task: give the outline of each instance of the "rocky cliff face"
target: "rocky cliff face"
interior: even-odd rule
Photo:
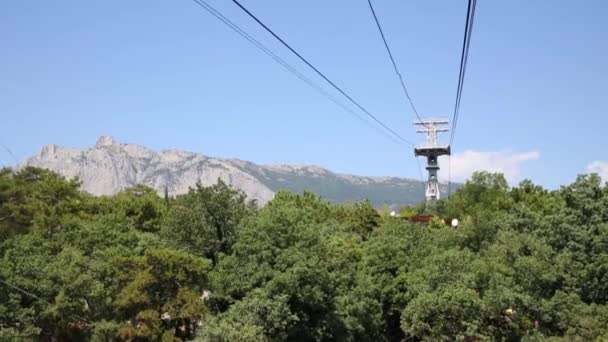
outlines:
[[[120,143],[109,137],[103,136],[97,139],[96,147],[83,149],[62,147],[54,145],[47,145],[35,156],[26,161],[26,165],[47,168],[67,177],[78,177],[82,182],[84,191],[97,195],[109,195],[136,184],[144,184],[152,187],[160,193],[164,192],[165,186],[171,195],[182,194],[198,182],[204,185],[212,185],[220,178],[231,186],[242,190],[251,198],[265,204],[275,193],[251,175],[240,170],[228,161],[209,157],[200,154],[172,150],[156,152],[139,145]]]
[[[138,145],[117,142],[111,137],[101,136],[93,148],[68,148],[55,145],[47,145],[35,156],[26,161],[25,165],[47,168],[67,177],[78,177],[82,182],[84,190],[95,195],[106,195],[115,193],[136,184],[144,184],[152,187],[162,194],[166,187],[171,196],[184,193],[198,182],[204,185],[211,185],[217,182],[218,177],[230,185],[245,192],[249,198],[254,199],[263,204],[270,200],[276,191],[283,189],[299,192],[306,190],[315,192],[329,200],[337,202],[353,201],[367,198],[376,205],[386,204],[390,205],[411,204],[422,200],[424,196],[424,185],[419,181],[409,179],[385,177],[364,177],[334,173],[326,169],[314,166],[284,165],[263,166],[242,160],[215,158],[196,153],[171,150],[157,152]]]

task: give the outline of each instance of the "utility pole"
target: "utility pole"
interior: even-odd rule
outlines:
[[[426,169],[428,172],[428,177],[425,195],[427,202],[433,202],[440,199],[440,192],[438,178],[437,174],[439,169],[438,161],[438,157],[442,155],[450,155],[450,146],[447,144],[438,144],[438,133],[448,132],[449,122],[444,119],[425,119],[414,123],[417,133],[422,133],[427,135],[427,143],[415,146],[415,157],[422,156],[427,157],[427,164]]]

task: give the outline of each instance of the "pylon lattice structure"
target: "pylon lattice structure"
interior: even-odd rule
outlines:
[[[440,199],[440,191],[438,177],[439,164],[438,163],[438,157],[442,155],[450,155],[450,146],[447,144],[438,144],[438,134],[448,132],[449,122],[444,119],[436,119],[425,119],[414,123],[417,133],[422,133],[427,135],[427,143],[415,146],[415,157],[424,156],[428,159],[426,169],[428,173],[428,177],[425,194],[427,202],[432,202]]]

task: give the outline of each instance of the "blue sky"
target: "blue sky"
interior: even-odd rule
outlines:
[[[98,135],[113,135],[117,140],[141,144],[156,149],[182,149],[223,157],[235,157],[260,163],[310,163],[353,174],[418,177],[417,165],[410,148],[396,144],[338,108],[189,0],[23,1],[12,0],[0,2],[0,111],[2,126],[0,142],[10,148],[19,160],[27,158],[49,143],[79,147],[93,146]],[[608,120],[608,1],[495,1],[479,0],[456,139],[453,175],[462,178],[476,168],[504,169],[512,180],[529,178],[552,189],[569,182],[593,164],[600,171],[607,170]],[[423,141],[412,128],[414,117],[404,99],[365,0],[241,1],[379,118],[410,141]],[[422,115],[452,117],[466,7],[466,0],[375,0],[375,7],[416,106]],[[215,7],[310,77],[311,73],[229,1],[208,0]],[[0,163],[12,164],[12,156],[0,150]]]

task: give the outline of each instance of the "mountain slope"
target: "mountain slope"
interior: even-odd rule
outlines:
[[[35,156],[27,160],[24,164],[51,169],[67,177],[79,177],[82,182],[84,190],[96,195],[112,194],[136,184],[144,184],[152,187],[162,194],[166,188],[171,195],[184,193],[198,182],[204,185],[214,184],[219,177],[228,184],[245,192],[249,198],[255,199],[262,205],[272,198],[275,192],[282,189],[298,192],[308,190],[317,193],[330,201],[343,202],[359,200],[367,198],[375,205],[401,205],[417,203],[424,198],[424,186],[422,182],[410,179],[391,177],[366,177],[334,173],[326,169],[315,166],[283,165],[273,165],[265,166],[236,159],[215,158],[196,153],[172,150],[157,152],[138,145],[117,142],[110,137],[101,136],[93,148],[68,148],[55,145],[47,145]]]
[[[306,190],[314,192],[333,202],[344,202],[367,199],[376,205],[411,204],[421,201],[424,196],[424,184],[416,180],[392,177],[369,177],[357,176],[334,173],[328,170],[314,166],[275,165],[262,167],[255,165],[245,171],[252,174],[265,185],[276,192],[282,189],[300,193]]]

